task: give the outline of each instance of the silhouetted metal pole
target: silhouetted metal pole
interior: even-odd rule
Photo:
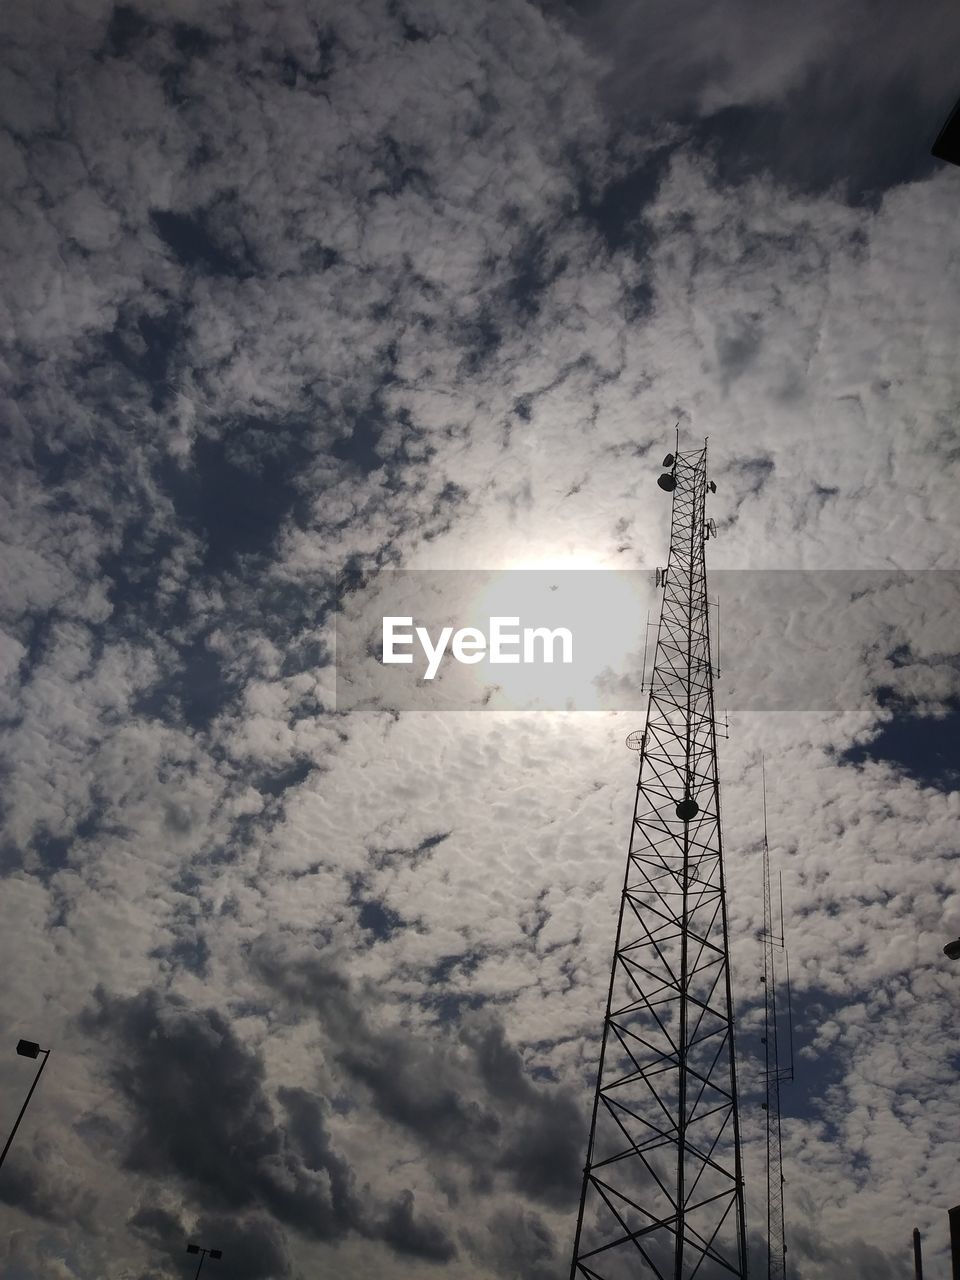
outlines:
[[[913,1228],[913,1239],[915,1270],[915,1276],[916,1280],[923,1280],[922,1263],[921,1236],[918,1228]]]
[[[767,1280],[786,1280],[786,1252],[782,1156],[781,1083],[792,1081],[794,1077],[788,960],[784,934],[782,880],[780,884],[780,934],[775,934],[772,910],[764,762],[761,754],[763,809],[763,974],[761,981],[764,987],[764,1064],[766,1135],[767,1209]],[[788,1024],[791,1030],[789,1066],[781,1068],[778,1009],[776,949],[781,952],[787,983]]]
[[[50,1053],[50,1049],[41,1049],[37,1043],[21,1039],[17,1046],[17,1053],[21,1056],[29,1057],[35,1059],[43,1053],[43,1060],[40,1065],[16,1120],[0,1155],[0,1165],[1,1167],[33,1094]]]

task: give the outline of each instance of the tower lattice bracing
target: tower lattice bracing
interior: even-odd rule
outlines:
[[[717,760],[717,740],[705,563],[707,482],[705,448],[668,456],[660,486],[673,494],[671,535],[644,732],[631,737],[640,754],[637,794],[613,960],[570,1280],[637,1280],[647,1276],[670,1280],[746,1275],[745,1223]]]

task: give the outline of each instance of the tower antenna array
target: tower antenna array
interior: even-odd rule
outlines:
[[[571,1280],[688,1280],[746,1276],[746,1237],[717,758],[717,741],[705,561],[707,493],[717,489],[707,478],[707,448],[683,453],[667,454],[658,485],[673,496],[668,566],[658,582],[663,591],[645,729],[627,739],[640,755],[636,799],[611,972],[570,1275]]]
[[[763,906],[764,1066],[766,1133],[767,1206],[767,1246],[768,1280],[786,1280],[786,1245],[784,1208],[780,1084],[794,1079],[792,1023],[788,961],[783,926],[782,874],[780,878],[780,934],[775,934],[772,910],[764,761],[761,756],[763,807]],[[788,1064],[782,1068],[780,1064],[776,979],[776,950],[781,952],[786,975],[789,1036]]]

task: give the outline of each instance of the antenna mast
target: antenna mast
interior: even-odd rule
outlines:
[[[667,455],[658,485],[673,495],[670,553],[665,574],[645,730],[627,739],[640,756],[635,808],[604,1022],[599,1065],[569,1280],[691,1280],[693,1276],[746,1278],[746,1237],[717,760],[716,731],[705,560],[707,482],[705,444],[701,450]]]
[[[787,956],[783,931],[782,875],[780,883],[780,934],[775,936],[772,912],[764,763],[761,756],[763,804],[763,904],[764,1064],[766,1131],[767,1206],[767,1251],[769,1280],[786,1280],[786,1252],[783,1185],[780,1083],[793,1080],[792,1019],[790,1008],[789,973],[787,968],[787,1004],[790,1027],[789,1065],[781,1070],[780,1064],[776,988],[775,951],[780,949],[787,967]]]

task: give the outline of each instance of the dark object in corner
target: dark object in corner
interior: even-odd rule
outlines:
[[[933,156],[956,165],[960,165],[960,101],[958,101],[941,129],[931,150]]]

